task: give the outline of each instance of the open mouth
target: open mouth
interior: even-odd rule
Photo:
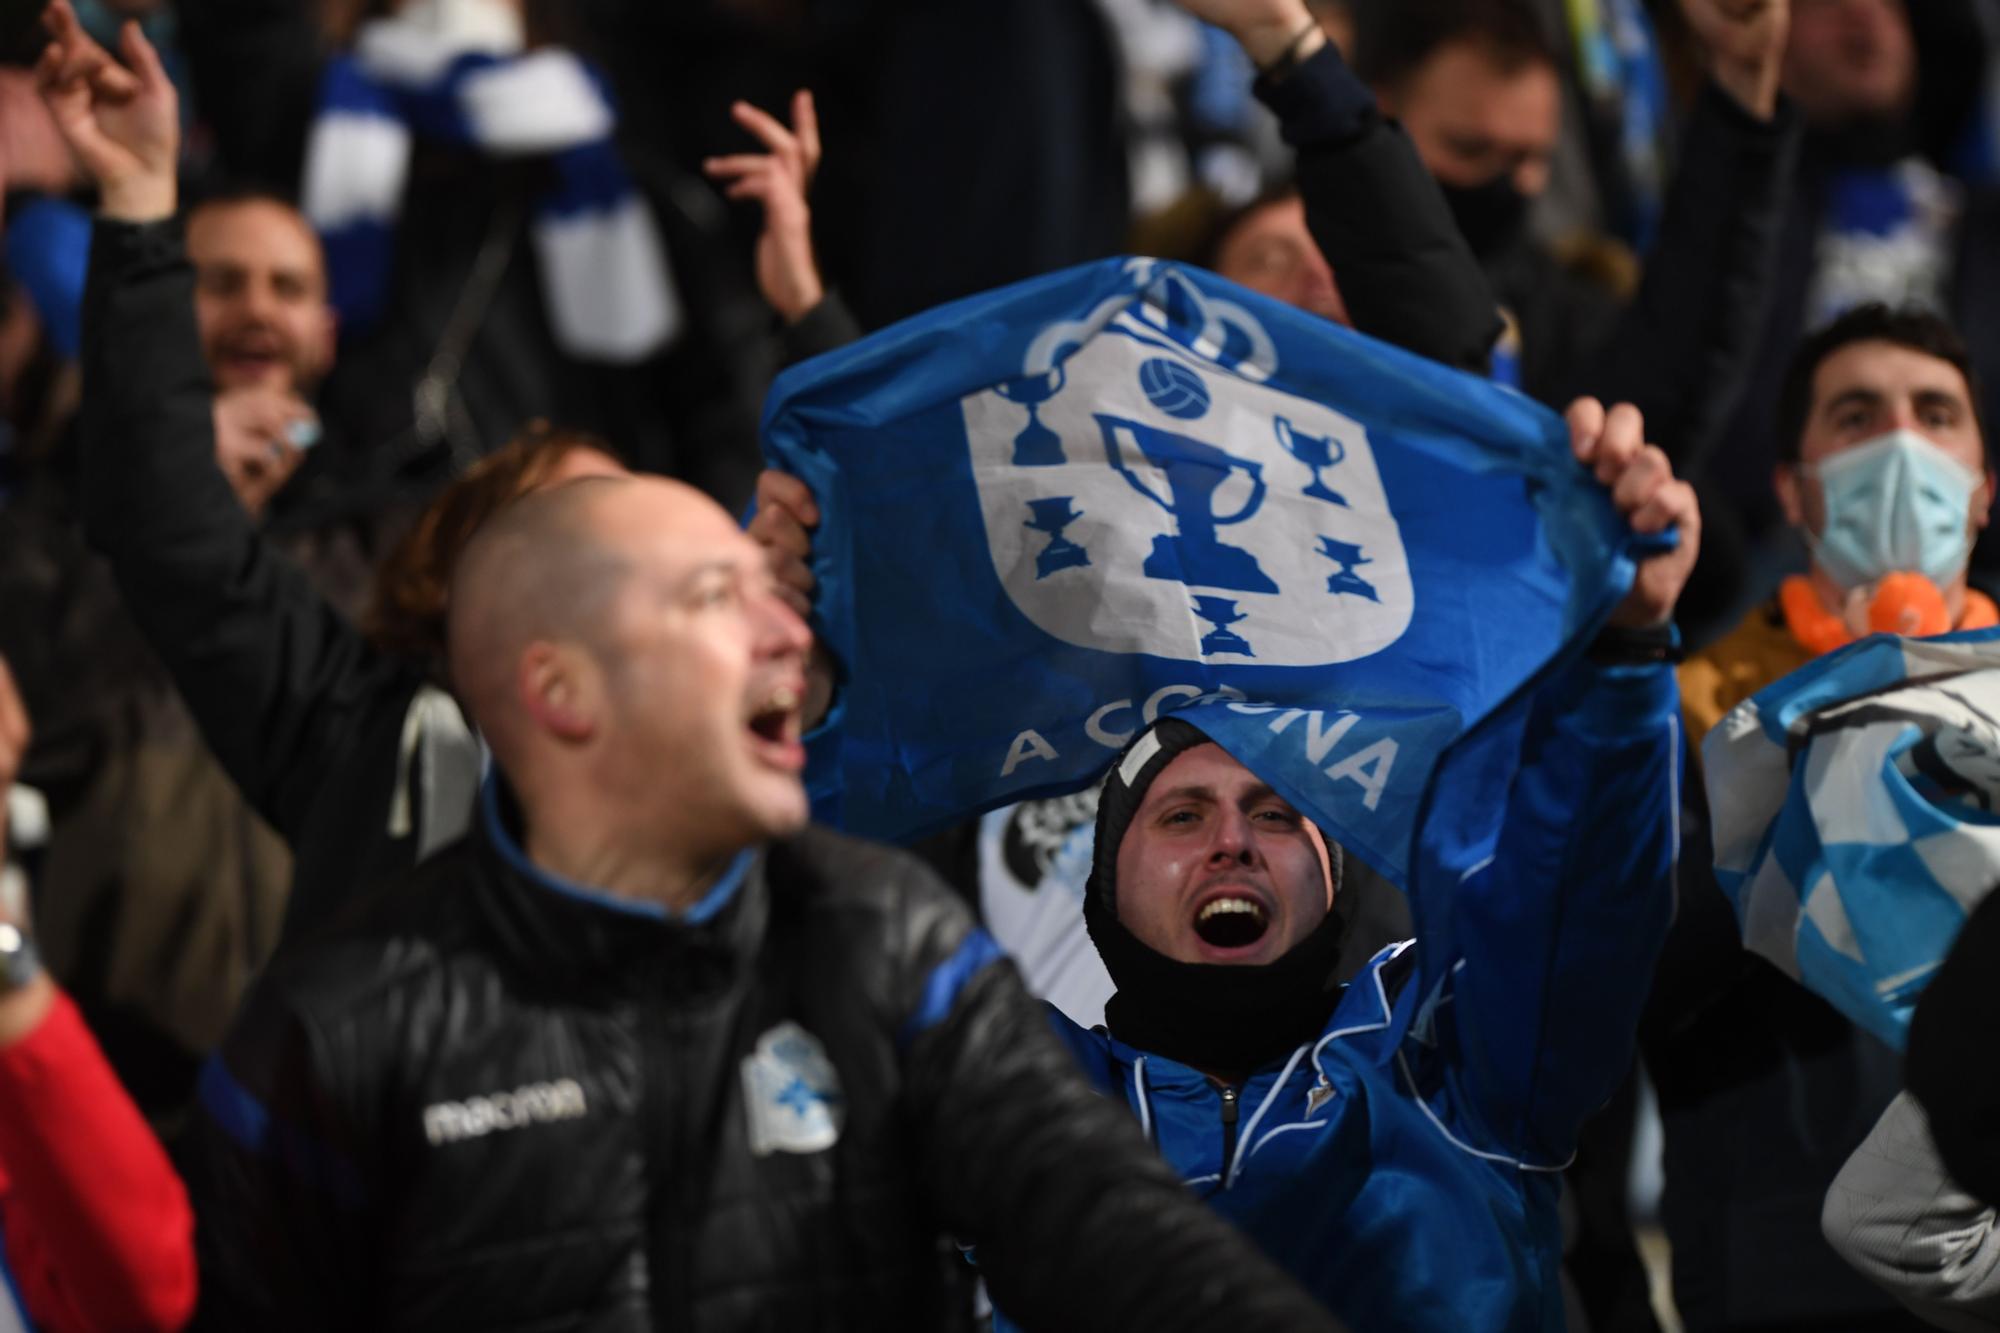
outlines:
[[[274,350],[255,348],[236,347],[223,349],[218,358],[223,368],[239,378],[261,377],[271,371],[285,367],[285,359]]]
[[[1209,900],[1197,913],[1194,928],[1200,940],[1214,948],[1228,950],[1246,948],[1258,942],[1269,928],[1268,916],[1262,904],[1249,897],[1230,895]]]
[[[803,765],[803,747],[800,743],[801,727],[800,709],[802,700],[800,691],[790,685],[781,685],[774,688],[761,705],[752,712],[746,724],[760,751],[783,767],[795,768]]]

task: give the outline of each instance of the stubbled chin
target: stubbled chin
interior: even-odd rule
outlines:
[[[763,793],[759,805],[760,822],[768,836],[788,836],[804,829],[810,820],[810,802],[802,783],[794,781],[779,789],[775,782]]]

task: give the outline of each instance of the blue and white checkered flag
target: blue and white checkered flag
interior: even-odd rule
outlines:
[[[1631,582],[1630,532],[1571,452],[1565,424],[1524,397],[1358,335],[1197,270],[1133,258],[1089,265],[939,308],[786,372],[773,388],[764,425],[768,459],[811,485],[823,513],[814,548],[821,632],[846,671],[839,701],[808,772],[819,818],[874,837],[907,838],[1011,800],[1071,791],[1095,779],[1128,738],[1167,709],[1189,718],[1385,875],[1408,885],[1414,833],[1444,756],[1590,635]],[[1471,867],[1493,838],[1519,748],[1494,742],[1450,803],[1451,865]]]
[[[1889,1044],[1901,1048],[1918,998],[1946,954],[1970,910],[2000,877],[2000,628],[1922,639],[1875,635],[1826,656],[1766,688],[1728,714],[1706,739],[1703,750],[1719,881],[1735,907],[1747,948],[1761,954]]]

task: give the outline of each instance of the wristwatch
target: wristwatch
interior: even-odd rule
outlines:
[[[24,930],[10,923],[0,922],[0,995],[10,994],[23,988],[41,974],[42,967],[38,952],[31,936]]]

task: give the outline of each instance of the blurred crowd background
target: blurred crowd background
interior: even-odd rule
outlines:
[[[774,375],[811,346],[817,299],[790,310],[766,252],[771,201],[711,179],[711,158],[767,151],[737,103],[797,127],[796,91],[811,90],[822,154],[811,182],[810,238],[820,274],[862,331],[1009,282],[1121,252],[1188,260],[1345,323],[1340,274],[1316,250],[1294,182],[1294,156],[1237,40],[1164,0],[75,0],[79,19],[109,49],[134,18],[161,52],[183,105],[182,173],[223,464],[242,502],[340,610],[394,639],[394,610],[427,596],[417,574],[382,567],[438,492],[538,421],[604,439],[630,466],[684,478],[741,512],[759,472],[758,414]],[[1792,0],[1777,124],[1794,138],[1757,156],[1725,138],[1760,134],[1738,107],[1702,119],[1712,51],[1674,0],[1317,0],[1313,11],[1355,70],[1410,132],[1507,314],[1492,373],[1548,402],[1579,388],[1644,399],[1658,440],[1701,492],[1707,531],[1680,628],[1693,649],[1726,632],[1807,560],[1772,488],[1782,370],[1805,331],[1868,301],[1932,308],[1955,321],[1992,396],[2000,371],[2000,0]],[[294,875],[289,853],[220,770],[80,527],[76,447],[82,307],[93,199],[33,83],[44,36],[38,0],[3,0],[0,20],[0,642],[35,724],[19,780],[46,800],[16,812],[14,840],[32,846],[40,948],[144,1112],[171,1133],[246,983],[275,945]],[[526,82],[489,131],[408,112],[408,138],[392,146],[342,133],[341,115],[381,93],[385,22],[478,50],[575,52],[598,95],[574,126],[575,88]],[[563,200],[575,194],[633,209],[632,262],[609,287],[565,261]],[[2000,592],[2000,543],[1989,528],[1972,561],[1973,586]]]

